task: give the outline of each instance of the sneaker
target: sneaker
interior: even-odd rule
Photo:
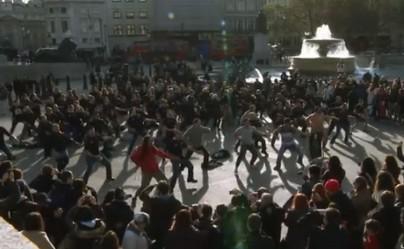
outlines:
[[[115,180],[115,178],[111,177],[112,178],[107,178],[106,181],[110,182]]]
[[[197,180],[195,179],[188,179],[187,182],[190,183],[197,183]]]
[[[276,166],[275,168],[274,166],[274,170],[277,171],[281,171],[281,170],[280,166]]]

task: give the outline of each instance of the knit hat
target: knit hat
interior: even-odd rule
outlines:
[[[330,192],[334,193],[339,191],[341,186],[340,187],[340,182],[339,184],[338,180],[334,179],[330,179],[328,180],[327,180],[324,186],[327,191]]]

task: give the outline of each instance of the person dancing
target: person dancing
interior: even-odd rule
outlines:
[[[133,207],[135,205],[137,196],[149,185],[153,177],[158,181],[164,180],[167,181],[167,179],[163,172],[159,169],[158,162],[156,159],[156,157],[171,159],[173,160],[177,158],[155,147],[152,142],[152,136],[146,135],[143,139],[142,144],[135,149],[132,153],[130,157],[133,162],[139,167],[140,167],[142,172],[141,185],[137,190],[132,202]]]
[[[294,151],[298,154],[297,163],[303,166],[304,168],[303,159],[303,154],[298,144],[296,143],[294,134],[297,132],[296,128],[292,126],[293,121],[286,119],[284,124],[274,131],[274,136],[276,136],[280,135],[281,137],[281,146],[278,152],[278,153],[275,170],[280,170],[281,165],[281,161],[286,150]]]

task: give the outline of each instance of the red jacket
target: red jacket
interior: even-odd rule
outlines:
[[[156,156],[163,158],[173,159],[171,155],[163,151],[158,149],[154,146],[150,146],[149,148],[145,149],[141,146],[139,146],[132,152],[131,156],[131,160],[141,168],[143,172],[150,173],[154,173],[158,171],[159,169],[157,159],[156,161]]]

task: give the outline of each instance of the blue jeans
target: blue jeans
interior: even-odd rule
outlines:
[[[63,171],[69,162],[69,156],[67,150],[63,150],[65,151],[54,151],[54,157],[57,164],[57,167],[59,171]]]
[[[94,165],[97,163],[99,163],[105,166],[106,168],[106,179],[111,179],[112,177],[111,163],[110,162],[105,156],[101,155],[100,154],[101,158],[99,158],[89,155],[85,155],[85,159],[87,164],[87,168],[85,173],[83,177],[83,181],[86,183],[87,183],[91,173]]]
[[[277,160],[276,163],[276,167],[280,167],[283,156],[286,151],[286,150],[295,151],[298,155],[297,163],[302,164],[303,156],[303,152],[302,154],[300,147],[295,143],[292,144],[282,144],[278,152]]]
[[[170,185],[173,190],[175,186],[178,178],[182,171],[186,168],[188,169],[188,175],[187,179],[190,180],[194,179],[193,165],[188,159],[182,158],[184,159],[172,160],[171,160],[173,168],[173,174],[170,180]]]

